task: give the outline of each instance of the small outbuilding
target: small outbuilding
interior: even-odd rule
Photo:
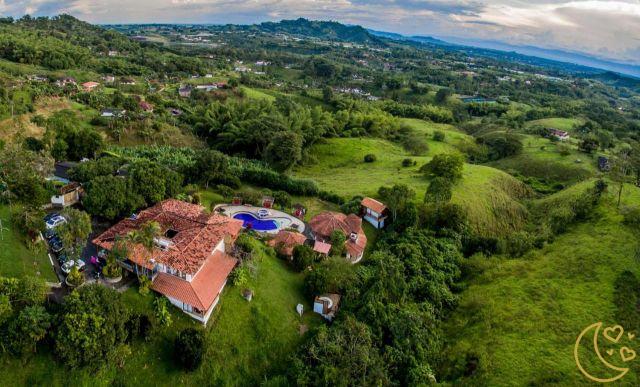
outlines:
[[[337,294],[328,293],[330,294],[325,294],[315,297],[313,308],[314,312],[319,314],[327,320],[330,321],[334,319],[339,307],[341,296]]]
[[[385,227],[385,221],[388,214],[388,210],[386,206],[382,203],[374,199],[368,197],[364,197],[361,202],[361,213],[364,219],[378,229],[381,229]]]
[[[289,257],[293,256],[293,251],[296,246],[303,245],[308,237],[300,233],[286,230],[282,230],[278,232],[275,238],[269,241],[268,244],[273,247],[282,255]]]

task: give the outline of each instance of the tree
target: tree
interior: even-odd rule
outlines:
[[[167,327],[171,326],[172,322],[171,315],[168,309],[168,303],[165,297],[158,297],[153,301],[155,317],[161,325]]]
[[[128,182],[129,180],[131,190],[141,196],[148,207],[166,198],[174,196],[179,192],[182,182],[182,176],[175,172],[154,162],[145,161],[135,162],[129,169]]]
[[[12,346],[16,352],[20,353],[31,352],[35,352],[37,343],[45,337],[51,324],[51,317],[44,307],[40,305],[27,306],[20,312],[11,329],[12,337]]]
[[[450,180],[455,181],[461,178],[464,164],[464,160],[463,156],[457,153],[449,153],[447,154],[439,154],[434,156],[430,162],[421,167],[420,171],[429,176],[441,177]]]
[[[192,371],[198,368],[202,363],[206,349],[206,341],[202,329],[188,328],[179,333],[174,342],[174,353],[177,361],[185,370]]]
[[[281,209],[285,210],[286,209],[291,207],[291,196],[285,191],[275,191],[274,193],[273,191],[273,196],[275,203],[279,205]]]
[[[441,104],[445,103],[452,94],[452,90],[448,88],[440,88],[436,93],[435,98],[435,102],[439,104]]]
[[[632,151],[631,147],[627,146],[618,151],[614,160],[613,161],[611,169],[611,176],[619,185],[618,191],[617,206],[619,208],[621,201],[622,192],[625,184],[630,182],[630,177],[632,170],[632,160],[631,155]]]
[[[392,220],[395,222],[399,214],[406,206],[408,202],[412,201],[415,197],[415,191],[406,185],[402,184],[397,184],[391,187],[380,187],[378,193],[381,198],[390,210],[392,215]]]
[[[310,246],[303,245],[299,245],[294,247],[293,251],[292,260],[292,264],[295,270],[299,271],[299,272],[304,270],[313,264],[316,260],[317,255]]]
[[[323,101],[328,104],[332,102],[334,98],[334,93],[333,89],[329,86],[325,86],[323,89]]]
[[[66,365],[73,368],[105,361],[110,350],[125,342],[128,336],[126,325],[129,315],[129,309],[122,300],[121,294],[116,291],[100,285],[91,284],[76,289],[69,295],[65,299],[60,316],[60,321],[56,328],[54,335],[54,348],[57,355]]]
[[[131,215],[132,212],[144,205],[144,199],[139,195],[134,192],[128,180],[115,176],[99,176],[89,182],[85,187],[86,194],[83,200],[83,205],[87,212],[93,215],[112,220]]]
[[[344,294],[348,292],[352,284],[355,280],[355,270],[353,265],[346,260],[340,257],[333,256],[313,266],[312,270],[305,276],[304,283],[306,294],[310,297],[314,297],[321,294],[328,293],[333,293]]]
[[[443,177],[436,177],[431,179],[430,183],[425,193],[424,202],[438,203],[442,203],[447,202],[451,199],[452,195],[452,181]]]
[[[341,256],[343,253],[345,248],[346,236],[344,232],[338,229],[333,230],[330,236],[330,240],[331,248],[330,255],[335,256]]]
[[[599,142],[597,138],[594,134],[587,134],[582,140],[579,145],[579,149],[584,152],[589,154],[595,151],[599,148]]]
[[[81,253],[85,246],[88,238],[92,230],[91,218],[86,212],[69,207],[62,211],[62,214],[67,221],[58,227],[57,230],[58,234],[63,242],[68,256],[74,259],[80,257]]]
[[[205,186],[205,188],[208,188],[210,183],[215,182],[224,182],[228,180],[230,173],[229,161],[227,156],[218,151],[212,150],[206,150],[201,152],[200,151],[196,165],[197,172],[196,175]]]
[[[374,344],[374,338],[369,327],[352,316],[348,316],[344,319],[336,322],[330,327],[322,326],[311,340],[302,350],[301,356],[296,357],[294,364],[294,379],[296,385],[315,385],[319,383],[327,385],[386,385],[391,383],[388,379],[386,363],[382,359]]]
[[[155,241],[161,234],[162,229],[159,223],[155,221],[147,221],[142,226],[135,230],[130,231],[125,238],[126,243],[129,243],[134,245],[137,244],[141,245],[147,252],[151,256],[153,252],[153,248],[155,247]]]
[[[287,131],[283,131],[274,134],[265,151],[265,159],[275,168],[280,171],[285,171],[287,170],[299,162],[302,158],[302,151],[303,139],[298,133]]]

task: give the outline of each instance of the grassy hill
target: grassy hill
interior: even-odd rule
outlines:
[[[518,135],[522,138],[523,148],[522,153],[488,164],[512,174],[517,174],[527,177],[532,177],[545,180],[549,182],[574,183],[593,176],[597,173],[597,161],[595,157],[578,151],[575,146],[554,142],[540,136],[526,135]],[[565,150],[565,154],[561,153],[561,148]]]
[[[607,326],[615,324],[613,297],[613,282],[623,270],[631,270],[640,275],[637,260],[638,234],[621,223],[622,218],[614,207],[612,195],[608,194],[589,221],[572,227],[570,231],[558,237],[555,242],[520,259],[508,260],[479,258],[471,266],[483,273],[476,276],[461,295],[460,306],[449,320],[446,329],[450,338],[441,371],[442,376],[465,384],[482,385],[535,385],[561,383],[569,386],[586,382],[577,369],[573,357],[573,346],[578,335],[586,326],[602,320]],[[589,183],[583,183],[544,201],[550,205],[558,205],[566,197],[586,187]],[[627,187],[624,203],[640,204],[640,191],[635,187]],[[468,359],[478,359],[478,366],[473,378],[461,378]],[[634,369],[622,381],[632,386],[640,383],[638,369]]]
[[[366,195],[375,196],[379,187],[385,185],[406,184],[416,191],[418,200],[422,201],[429,181],[418,171],[420,167],[428,162],[434,154],[454,151],[454,147],[447,143],[429,142],[430,149],[425,156],[411,156],[401,147],[385,140],[369,138],[336,138],[315,146],[312,153],[317,160],[314,164],[296,168],[294,176],[316,180],[322,188],[345,196]],[[491,167],[467,164],[464,169],[462,181],[456,185],[452,201],[466,207],[472,227],[482,235],[499,235],[523,226],[524,207],[516,200],[527,192],[523,184],[507,174]],[[377,162],[367,164],[363,160],[365,155],[370,153],[377,155]],[[402,160],[406,158],[410,158],[416,162],[415,166],[402,168]]]

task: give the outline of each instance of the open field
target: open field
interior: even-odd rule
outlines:
[[[597,168],[597,151],[592,156],[578,151],[576,145],[565,143],[553,142],[543,137],[532,135],[520,135],[523,145],[522,154],[505,158],[489,164],[512,174],[519,174],[555,182],[572,183],[593,176],[598,173]],[[565,155],[560,154],[560,147],[566,147],[569,153]]]
[[[9,277],[16,277],[33,276],[41,278],[46,281],[57,282],[57,278],[54,272],[49,259],[44,249],[33,251],[29,250],[23,241],[23,237],[10,220],[10,214],[9,207],[4,205],[0,205],[0,219],[4,228],[0,242],[0,276]]]
[[[423,199],[429,181],[417,170],[431,159],[431,151],[425,156],[410,156],[399,146],[385,140],[368,138],[341,138],[328,140],[324,143],[316,145],[313,150],[317,163],[295,169],[294,176],[315,180],[322,188],[348,197],[356,195],[376,196],[379,187],[385,185],[406,184],[415,190],[419,201]],[[496,169],[484,166],[466,164],[463,172],[464,178],[455,187],[452,201],[462,205],[469,210],[469,218],[473,227],[481,234],[495,235],[521,227],[523,207],[516,199],[524,190],[523,185],[507,174]],[[365,163],[362,158],[369,153],[377,155],[377,161],[373,163]],[[415,166],[404,168],[401,164],[404,158],[410,158],[417,162]]]
[[[458,379],[462,384],[481,385],[539,385],[560,383],[564,385],[574,385],[587,382],[575,365],[573,349],[578,334],[590,324],[601,321],[607,326],[616,324],[613,300],[613,285],[616,278],[625,269],[640,274],[637,263],[638,233],[621,224],[621,217],[613,205],[613,196],[609,194],[587,222],[573,226],[568,233],[558,236],[554,243],[533,251],[521,259],[513,260],[478,258],[473,267],[482,272],[473,279],[461,296],[460,306],[448,321],[446,331],[450,338],[441,373],[451,378],[460,377],[464,371],[464,359],[478,358],[478,369],[472,378]],[[640,190],[629,185],[624,196],[625,203],[640,204]],[[638,385],[640,376],[637,366],[621,380],[628,385]],[[596,372],[606,372],[592,359],[586,359],[587,364]],[[559,199],[569,193],[560,193]]]
[[[95,372],[88,368],[68,370],[55,362],[49,353],[37,353],[27,364],[16,358],[4,357],[0,365],[0,385],[88,385],[109,386],[114,382],[126,385],[217,385],[260,384],[264,375],[275,374],[285,370],[288,364],[288,356],[294,352],[303,337],[300,333],[300,323],[312,328],[321,323],[321,318],[312,313],[310,302],[302,294],[302,274],[292,272],[284,262],[269,254],[265,248],[259,248],[262,257],[256,263],[256,275],[245,287],[255,290],[253,302],[247,302],[240,294],[241,288],[228,285],[208,326],[206,334],[209,346],[203,365],[194,373],[185,373],[177,368],[172,358],[172,342],[179,330],[186,327],[199,325],[175,308],[170,306],[174,324],[167,328],[154,328],[148,342],[137,342],[132,345],[132,354],[122,369],[97,364],[99,371]],[[123,294],[127,303],[137,312],[152,314],[153,294],[141,296],[134,287]],[[306,312],[302,319],[297,316],[295,305],[302,302]]]
[[[526,123],[527,126],[540,125],[540,126],[549,127],[557,129],[566,131],[571,133],[574,126],[582,124],[584,120],[577,118],[570,118],[555,117],[551,118],[548,118],[530,121]]]

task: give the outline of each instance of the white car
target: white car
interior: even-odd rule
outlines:
[[[46,228],[49,229],[53,229],[60,225],[64,223],[66,223],[66,219],[64,217],[60,216],[56,216],[47,221],[46,222]]]
[[[69,260],[64,263],[61,268],[62,270],[65,274],[69,274],[71,270],[72,270],[74,266],[80,271],[84,270],[85,262],[79,259],[77,260]]]

